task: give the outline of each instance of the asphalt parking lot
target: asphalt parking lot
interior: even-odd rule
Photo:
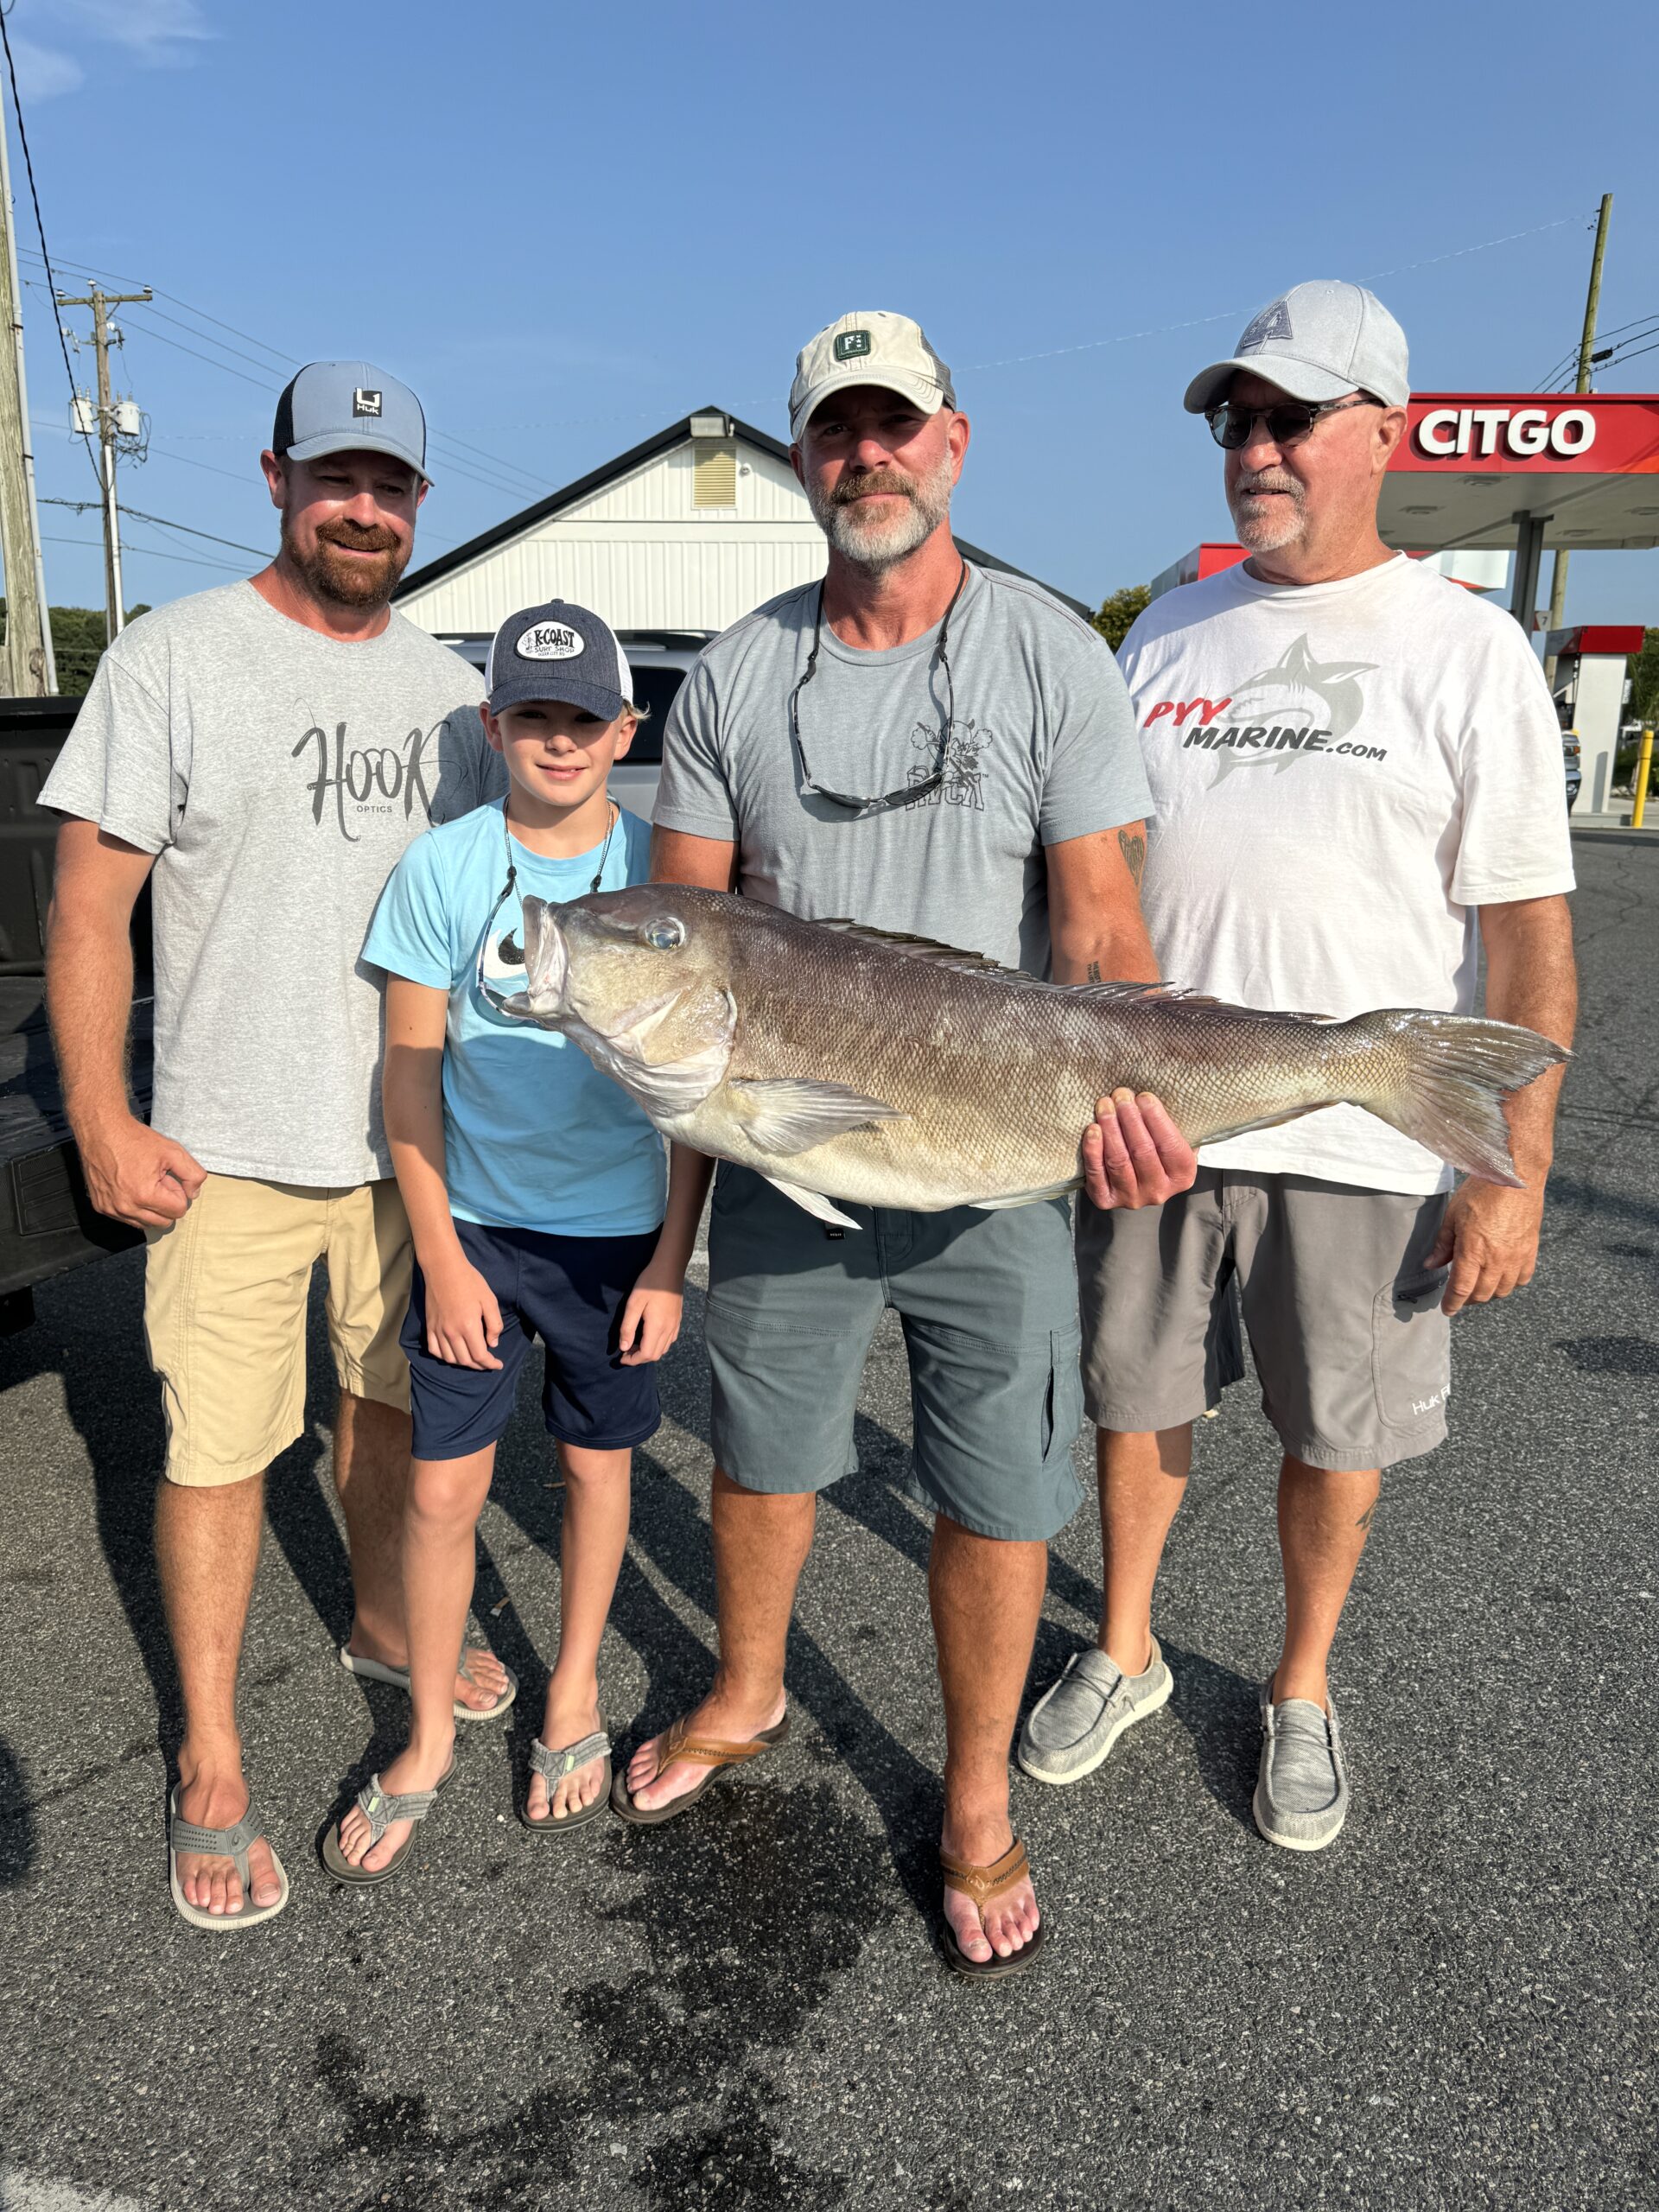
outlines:
[[[0,1345],[0,2206],[3,2212],[332,2212],[870,2206],[962,2212],[1019,2207],[1649,2206],[1656,2201],[1653,1667],[1659,1654],[1659,1051],[1655,1046],[1659,845],[1613,836],[1577,841],[1586,1015],[1561,1128],[1542,1272],[1523,1298],[1459,1321],[1452,1442],[1389,1479],[1335,1663],[1357,1799],[1339,1844],[1315,1859],[1274,1852],[1252,1828],[1255,1691],[1278,1626],[1270,1438],[1244,1386],[1208,1425],[1164,1580],[1159,1628],[1177,1683],[1172,1707],[1074,1790],[1014,1785],[1052,1940],[1032,1975],[994,1988],[960,1987],[933,1955],[940,1732],[925,1604],[925,1524],[895,1490],[909,1427],[901,1351],[885,1334],[866,1378],[860,1472],[826,1500],[790,1657],[798,1730],[785,1754],[670,1827],[554,1847],[524,1835],[511,1810],[556,1630],[559,1494],[527,1394],[480,1535],[479,1622],[527,1685],[510,1731],[467,1731],[461,1769],[406,1878],[385,1892],[340,1892],[316,1863],[316,1831],[394,1745],[401,1701],[338,1669],[349,1593],[328,1478],[327,1396],[270,1481],[270,1527],[244,1665],[250,1766],[295,1887],[285,1916],[233,1941],[186,1929],[168,1901],[161,1813],[179,1719],[147,1542],[162,1433],[139,1330],[140,1269],[128,1255],[44,1287],[35,1327]],[[639,1460],[634,1534],[604,1658],[607,1708],[624,1743],[672,1716],[709,1672],[706,1405],[696,1297],[665,1380],[666,1426]],[[1057,1545],[1035,1675],[1044,1681],[1090,1632],[1098,1599],[1098,1524],[1088,1506]]]

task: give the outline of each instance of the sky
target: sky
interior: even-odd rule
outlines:
[[[1611,0],[1580,25],[1538,3],[1248,10],[1193,0],[1179,9],[849,3],[829,13],[757,4],[575,9],[542,0],[361,8],[306,0],[13,0],[6,13],[47,240],[62,289],[85,291],[88,270],[156,298],[121,312],[117,381],[149,417],[148,459],[122,468],[127,550],[127,600],[156,603],[251,571],[275,545],[275,518],[257,465],[281,383],[306,358],[365,358],[419,391],[435,437],[416,563],[515,512],[700,406],[718,406],[782,437],[794,353],[819,326],[855,307],[909,312],[953,367],[974,437],[955,513],[963,536],[1085,601],[1147,580],[1204,537],[1230,537],[1217,451],[1179,397],[1194,370],[1226,354],[1255,308],[1302,277],[1337,275],[1368,282],[1405,324],[1419,389],[1533,390],[1578,342],[1599,195],[1615,194],[1601,328],[1659,318],[1659,166],[1652,158],[1651,9]],[[10,118],[30,407],[43,500],[96,498],[86,449],[67,432],[67,387],[14,118]],[[1659,621],[1659,552],[1575,555],[1568,620]],[[56,604],[102,604],[98,515],[55,503],[41,506],[49,596]],[[1659,351],[1611,364],[1601,389],[1659,390]],[[69,364],[91,389],[87,346]]]

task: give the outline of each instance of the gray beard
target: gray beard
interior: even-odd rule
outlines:
[[[1248,489],[1230,495],[1229,505],[1239,542],[1252,552],[1272,552],[1294,542],[1304,534],[1306,524],[1305,503],[1297,492],[1291,493],[1284,505],[1275,502],[1273,506],[1252,517],[1247,505],[1250,496]]]
[[[912,554],[949,516],[952,486],[948,455],[930,475],[914,479],[906,511],[892,522],[861,524],[849,506],[819,495],[815,487],[809,487],[809,503],[833,550],[850,564],[871,575],[882,574]]]

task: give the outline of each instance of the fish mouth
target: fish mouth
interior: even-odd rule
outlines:
[[[531,894],[523,901],[523,930],[527,995],[534,1013],[543,1018],[565,1012],[569,969],[569,947],[556,917],[558,909]]]

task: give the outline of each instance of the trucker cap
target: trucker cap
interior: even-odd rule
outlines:
[[[614,632],[600,617],[580,606],[557,600],[514,613],[501,625],[492,644],[485,672],[491,713],[528,702],[556,702],[582,708],[612,722],[632,704],[632,689],[630,666]]]
[[[1360,389],[1390,406],[1404,406],[1409,398],[1408,358],[1406,337],[1397,321],[1371,292],[1357,284],[1337,280],[1315,280],[1298,284],[1260,310],[1250,321],[1237,341],[1235,356],[1206,367],[1188,385],[1184,404],[1188,412],[1201,413],[1224,400],[1229,378],[1241,369],[1258,375],[1299,400],[1328,402]]]
[[[906,315],[887,311],[862,311],[844,315],[816,334],[798,354],[789,401],[791,436],[798,439],[817,407],[838,387],[872,385],[897,392],[930,414],[957,404],[950,371],[928,342],[919,325]]]
[[[271,446],[276,454],[306,461],[349,449],[385,452],[409,464],[425,480],[425,416],[412,391],[367,361],[315,361],[299,370],[278,397]]]

